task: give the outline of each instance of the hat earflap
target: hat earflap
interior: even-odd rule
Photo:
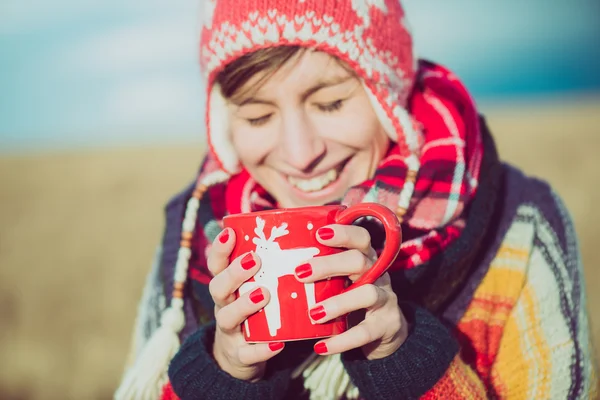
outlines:
[[[413,119],[405,107],[399,105],[395,105],[392,110],[393,115],[398,121],[401,131],[398,132],[391,119],[386,112],[382,103],[376,95],[363,80],[362,84],[375,113],[388,137],[394,142],[403,142],[407,147],[411,154],[418,154],[420,147],[422,133],[416,129]]]
[[[230,118],[227,101],[222,94],[220,85],[214,83],[209,93],[209,97],[207,100],[206,125],[208,130],[207,135],[209,145],[211,150],[221,164],[222,168],[228,173],[233,174],[240,171],[239,159],[231,142],[230,133]]]

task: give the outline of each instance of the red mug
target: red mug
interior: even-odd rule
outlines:
[[[372,283],[382,275],[394,261],[399,251],[401,240],[401,227],[396,215],[387,207],[373,203],[362,203],[349,207],[338,205],[269,210],[251,213],[229,215],[224,218],[224,226],[233,229],[236,235],[236,244],[231,255],[231,260],[247,252],[254,251],[261,259],[261,267],[254,277],[242,284],[236,295],[244,294],[259,286],[267,288],[271,296],[269,303],[261,310],[248,318],[241,327],[246,341],[252,343],[278,341],[289,341],[327,337],[347,331],[346,316],[323,323],[314,323],[309,317],[308,311],[318,302],[365,284]],[[334,277],[312,283],[301,283],[294,277],[295,268],[313,258],[343,252],[344,248],[334,248],[323,245],[316,240],[316,231],[323,226],[333,224],[351,224],[358,219],[367,216],[374,217],[381,221],[385,229],[386,238],[384,250],[372,267],[356,281],[347,288],[348,277]]]

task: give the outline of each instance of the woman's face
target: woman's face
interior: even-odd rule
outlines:
[[[229,109],[232,119],[231,131],[233,146],[239,158],[252,177],[276,199],[280,207],[294,207],[324,204],[341,198],[347,189],[373,176],[377,165],[385,154],[389,144],[389,140],[374,111],[359,79],[326,53],[303,50],[256,89],[251,88],[262,77],[258,73],[240,90],[244,95],[230,102]]]

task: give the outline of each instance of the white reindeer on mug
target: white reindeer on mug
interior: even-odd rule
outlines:
[[[240,294],[245,293],[259,286],[265,287],[270,291],[271,299],[264,309],[270,335],[275,336],[281,325],[280,303],[278,293],[278,278],[288,275],[293,275],[296,267],[320,253],[317,247],[289,249],[281,249],[279,245],[275,240],[288,234],[287,223],[283,223],[281,226],[272,228],[269,239],[266,238],[264,232],[265,222],[261,217],[256,217],[256,227],[254,231],[257,236],[252,239],[256,247],[255,253],[260,257],[261,267],[254,277],[254,282],[246,282],[240,286]],[[308,305],[309,309],[316,303],[314,286],[313,282],[304,285]],[[251,336],[247,319],[244,324],[247,336]]]

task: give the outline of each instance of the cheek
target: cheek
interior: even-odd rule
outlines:
[[[377,146],[383,146],[387,141],[387,137],[377,117],[371,109],[370,104],[362,104],[362,102],[357,102],[336,115],[332,114],[328,121],[326,130],[322,131],[324,135],[337,142],[356,149],[361,150]]]
[[[257,140],[258,137],[254,129],[250,127],[243,127],[233,125],[231,132],[231,140],[233,148],[241,162],[246,165],[256,164],[268,154],[270,146],[269,141],[264,138]]]

